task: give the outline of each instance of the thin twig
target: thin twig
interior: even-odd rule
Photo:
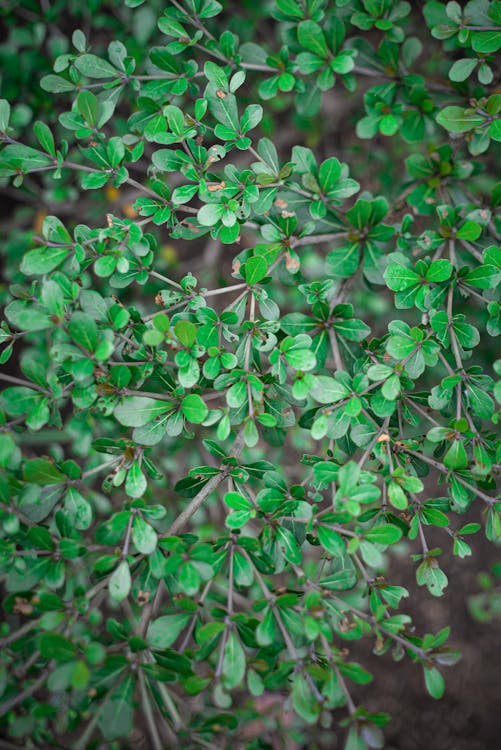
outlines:
[[[44,685],[49,676],[50,670],[46,668],[29,686],[22,691],[17,693],[16,695],[0,704],[0,716],[3,716],[22,702],[27,698],[31,696]]]
[[[212,477],[209,481],[192,499],[188,505],[171,524],[163,536],[169,536],[178,534],[179,532],[202,505],[207,497],[215,490],[228,474],[229,467],[223,465],[220,472]],[[238,458],[244,446],[243,429],[237,435],[231,451],[229,455]]]
[[[164,746],[158,732],[153,714],[151,702],[149,697],[147,691],[143,670],[139,667],[138,672],[138,679],[141,697],[141,704],[143,712],[149,732],[152,744],[152,748],[155,750],[164,750]]]

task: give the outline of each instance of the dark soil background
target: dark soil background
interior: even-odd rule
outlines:
[[[412,562],[406,563],[401,572],[393,565],[393,582],[396,578],[411,591],[408,610],[412,616],[418,633],[436,632],[447,625],[451,627],[450,644],[462,652],[462,660],[453,667],[443,669],[446,685],[445,696],[438,702],[426,694],[421,667],[408,661],[396,663],[388,655],[372,658],[371,663],[377,680],[375,689],[365,688],[367,695],[364,699],[371,710],[385,710],[393,716],[385,732],[388,750],[489,750],[500,746],[501,718],[501,692],[500,688],[501,656],[501,622],[479,623],[473,619],[467,609],[467,598],[479,591],[477,576],[499,555],[490,543],[482,539],[478,534],[472,557],[460,560],[451,556],[442,567],[450,580],[442,598],[435,598],[416,586]]]
[[[407,657],[396,663],[389,652],[377,657],[372,651],[374,643],[371,639],[347,644],[353,658],[358,660],[374,674],[374,681],[369,685],[352,690],[353,697],[373,712],[388,712],[392,718],[384,730],[386,741],[385,750],[494,750],[500,746],[501,724],[501,620],[481,623],[474,620],[467,608],[468,598],[479,592],[478,576],[489,569],[494,560],[499,560],[498,550],[478,534],[472,556],[463,560],[444,553],[442,567],[450,581],[442,597],[436,598],[415,583],[415,565],[407,556],[391,563],[391,583],[407,587],[411,595],[401,611],[412,615],[417,634],[437,632],[448,625],[452,628],[448,644],[462,652],[462,660],[454,666],[442,669],[446,683],[445,695],[438,701],[431,698],[425,688],[422,668]],[[283,737],[273,739],[273,749],[288,750],[342,750],[344,738],[342,732],[334,736],[330,730],[315,736],[315,741],[300,746],[284,744]]]

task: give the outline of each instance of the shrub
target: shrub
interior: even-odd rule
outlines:
[[[1,362],[12,361],[12,374],[1,372],[1,570],[5,586],[0,712],[6,736],[43,747],[122,747],[142,732],[149,748],[268,747],[285,720],[299,744],[320,747],[339,731],[348,750],[383,747],[387,715],[363,708],[371,673],[357,661],[357,641],[368,640],[379,657],[413,660],[431,697],[444,693],[443,669],[459,660],[445,621],[439,633],[416,634],[399,571],[411,555],[418,585],[441,597],[448,581],[441,550],[468,557],[476,534],[499,541],[501,528],[496,488],[500,451],[496,436],[501,390],[493,375],[492,338],[499,334],[499,184],[494,183],[493,154],[501,135],[501,95],[496,92],[495,54],[501,45],[501,3],[496,0],[415,4],[390,0],[281,0],[259,3],[204,0],[102,2],[23,5],[5,14],[7,40],[2,44],[7,99],[0,101],[0,173],[9,207]],[[24,86],[13,68],[20,58],[25,66]]]

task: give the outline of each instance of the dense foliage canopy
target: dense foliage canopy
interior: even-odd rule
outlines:
[[[416,583],[439,597],[448,585],[446,555],[469,556],[478,534],[499,542],[501,522],[496,492],[501,450],[496,438],[501,392],[492,350],[500,330],[501,192],[493,167],[501,135],[498,50],[501,46],[501,1],[407,3],[399,0],[271,0],[260,3],[209,0],[41,1],[32,0],[3,10],[0,177],[9,214],[2,251],[6,284],[2,289],[0,431],[0,568],[5,588],[0,675],[0,718],[5,736],[27,748],[120,748],[144,740],[150,748],[268,748],[285,727],[302,747],[333,747],[334,734],[347,750],[383,748],[386,713],[370,713],[363,705],[372,676],[357,656],[357,640],[385,659],[411,659],[423,673],[426,690],[437,700],[444,692],[443,670],[461,657],[449,642],[449,622],[437,633],[418,633],[411,620],[412,591],[399,584],[398,568],[414,560]]]

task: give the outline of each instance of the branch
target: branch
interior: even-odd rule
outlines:
[[[0,704],[0,716],[3,716],[20,703],[32,695],[43,686],[49,676],[49,669],[45,669],[29,686],[22,691],[16,694],[16,695]]]
[[[30,381],[9,375],[4,373],[0,373],[0,380],[11,383],[14,385],[19,386],[26,387],[30,389],[38,391],[46,395],[52,395],[45,388],[37,384]]]
[[[35,627],[39,625],[38,620],[33,620],[27,622],[15,631],[6,636],[0,640],[0,648],[4,649],[3,648],[13,642],[18,640]]]
[[[404,447],[402,450],[406,453],[415,457],[423,461],[444,474],[454,473],[457,481],[491,506],[498,502],[496,499],[489,496],[484,493],[478,488],[473,486],[467,482],[452,469],[449,469],[439,462],[430,458],[423,453],[418,453],[408,448]]]
[[[226,477],[229,472],[229,466],[222,466],[220,472],[212,477],[209,481],[195,496],[187,506],[172,523],[163,535],[164,537],[178,534],[179,532],[202,505],[206,499],[219,485]],[[244,430],[241,429],[236,438],[230,454],[233,457],[238,458],[244,446]]]
[[[141,667],[138,671],[138,676],[141,698],[141,704],[148,728],[154,750],[163,750],[163,744],[157,729],[151,705],[147,691],[144,675]]]

